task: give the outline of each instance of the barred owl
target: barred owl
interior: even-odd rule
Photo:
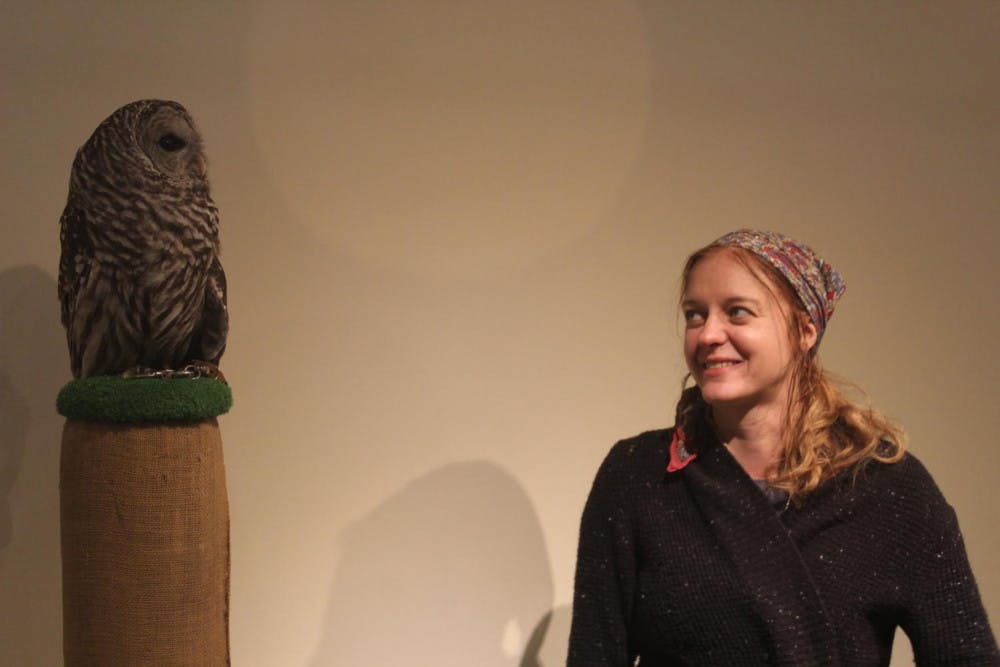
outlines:
[[[70,178],[68,201],[61,218],[61,254],[58,285],[62,322],[66,330],[73,377],[118,374],[136,367],[176,369],[197,360],[217,365],[224,351],[228,329],[225,276],[219,260],[218,211],[210,196],[201,136],[185,109],[174,101],[142,100],[123,106],[101,123],[75,156]]]

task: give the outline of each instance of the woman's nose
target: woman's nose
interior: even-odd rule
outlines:
[[[726,336],[724,324],[717,315],[709,314],[699,332],[699,343],[703,345],[716,345],[726,341]]]

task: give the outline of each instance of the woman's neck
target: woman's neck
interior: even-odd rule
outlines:
[[[713,418],[718,435],[732,455],[752,479],[765,479],[778,460],[782,444],[783,418],[783,411],[765,406],[757,406],[747,411],[713,408]]]

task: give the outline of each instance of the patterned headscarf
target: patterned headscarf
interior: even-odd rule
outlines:
[[[840,274],[806,245],[777,232],[743,229],[725,235],[713,242],[712,246],[743,248],[753,253],[778,270],[787,280],[793,288],[817,329],[817,341],[821,339],[836,303],[846,289],[846,284]]]

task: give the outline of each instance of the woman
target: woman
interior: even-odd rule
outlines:
[[[846,287],[838,274],[809,248],[778,233],[743,230],[722,237],[689,257],[683,273],[684,354],[694,386],[682,392],[674,429],[649,432],[616,444],[598,472],[582,518],[568,667],[651,665],[887,665],[897,625],[909,635],[918,664],[1000,665],[1000,657],[971,572],[955,515],[920,462],[904,452],[902,434],[877,412],[851,403],[826,379],[816,353],[836,302]]]

